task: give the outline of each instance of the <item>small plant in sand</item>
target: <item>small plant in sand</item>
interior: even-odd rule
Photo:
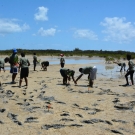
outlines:
[[[52,105],[50,101],[48,101],[48,105],[45,107],[48,109],[48,113],[50,109],[53,109]]]
[[[41,61],[41,60],[40,58],[38,61],[39,65]]]

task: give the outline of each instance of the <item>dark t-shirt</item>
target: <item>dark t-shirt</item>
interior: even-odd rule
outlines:
[[[64,74],[70,76],[74,76],[75,72],[76,71],[72,70],[63,68],[61,69]]]
[[[48,61],[44,61],[40,64],[42,65],[49,66],[49,62]]]
[[[93,68],[94,67],[87,67],[83,68],[81,73],[84,74],[89,74],[90,72]]]

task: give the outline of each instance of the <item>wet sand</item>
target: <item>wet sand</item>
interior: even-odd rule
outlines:
[[[93,88],[88,88],[87,75],[82,76],[77,85],[75,86],[72,80],[70,81],[70,85],[62,85],[62,78],[59,72],[60,68],[59,64],[54,65],[50,65],[47,71],[41,71],[40,66],[37,66],[37,71],[33,71],[33,65],[30,66],[30,71],[28,79],[29,85],[26,90],[24,79],[22,83],[22,88],[18,88],[19,77],[18,73],[16,80],[17,84],[10,84],[11,80],[11,75],[8,71],[0,73],[0,79],[3,83],[0,89],[0,135],[62,135],[112,135],[117,134],[130,135],[134,135],[135,133],[135,86],[124,87],[120,85],[125,84],[125,80],[124,75],[119,78],[108,78],[104,76],[98,76],[98,74]],[[88,66],[88,64],[83,65],[77,64],[69,64],[64,67],[76,70],[75,71],[75,79],[79,74],[78,69],[83,66]],[[32,59],[30,61],[32,64]]]

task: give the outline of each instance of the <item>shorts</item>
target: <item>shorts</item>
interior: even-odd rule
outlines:
[[[20,77],[21,79],[27,77],[28,77],[29,73],[29,68],[21,68]]]
[[[14,73],[12,74],[17,73],[18,73],[18,68],[16,67],[11,67],[10,72],[10,73]]]
[[[63,68],[65,63],[61,63],[61,67]]]
[[[37,62],[35,61],[33,61],[33,65],[36,66],[37,64]]]
[[[63,78],[67,77],[67,76],[63,70],[61,68],[60,71],[61,75]]]
[[[91,80],[95,80],[96,79],[97,67],[95,65],[92,70],[90,72],[90,78]]]

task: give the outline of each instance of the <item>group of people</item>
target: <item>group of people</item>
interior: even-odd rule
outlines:
[[[76,81],[74,77],[75,71],[70,69],[61,68],[60,71],[61,75],[63,78],[63,84],[68,84],[68,80],[69,82],[71,80],[71,76],[74,82],[74,84],[77,84],[77,82],[84,74],[88,75],[88,79],[89,83],[88,86],[93,87],[94,81],[96,79],[97,67],[95,66],[92,67],[91,65],[90,67],[80,68],[79,67],[79,71],[81,74],[77,77]]]
[[[47,66],[49,66],[49,61],[42,61],[41,64],[41,69],[44,69],[42,70],[47,71]],[[39,61],[37,59],[36,53],[33,54],[33,59],[34,71],[36,71],[36,66],[38,62],[39,64]]]
[[[19,87],[21,88],[23,77],[25,81],[25,86],[28,87],[28,83],[29,69],[30,64],[29,60],[25,57],[25,53],[23,51],[21,54],[21,58],[18,57],[17,53],[17,49],[13,49],[12,52],[12,54],[8,57],[7,57],[4,59],[0,59],[0,73],[2,68],[5,73],[5,63],[9,62],[10,64],[10,72],[12,75],[12,79],[11,84],[15,84],[16,83],[15,81],[17,73],[20,72],[20,74]],[[34,71],[36,71],[36,66],[38,61],[37,58],[36,53],[33,54],[33,59]],[[48,61],[45,61],[41,62],[41,70],[43,67],[43,70],[47,70],[47,66],[49,66],[49,62]],[[1,81],[0,83],[1,85]]]
[[[75,81],[74,74],[75,76],[75,71],[71,69],[68,69],[64,68],[65,62],[65,60],[63,56],[64,56],[64,54],[60,54],[61,58],[60,59],[60,64],[61,66],[60,73],[63,78],[63,82],[64,86],[66,83],[66,85],[70,83],[68,82],[71,80],[71,76],[73,81],[74,81],[74,84],[77,84],[77,82],[84,74],[88,74],[88,78],[89,82],[88,86],[93,87],[94,80],[96,79],[97,67],[95,66],[91,67],[93,66],[86,67],[84,68],[80,68],[79,71],[81,73]]]
[[[127,72],[126,69],[126,63],[122,62],[124,63],[117,62],[113,62],[119,65],[118,66],[122,67],[120,68],[120,72],[122,72],[123,69],[125,73],[126,70],[125,79],[126,77],[126,84],[122,86],[127,86],[134,85],[133,75],[135,70],[135,65],[131,59],[132,59],[131,55],[128,54],[127,57],[129,69],[128,67]],[[128,76],[130,75],[131,84],[129,83]]]
[[[4,64],[8,62],[10,63],[10,73],[12,73],[12,79],[11,84],[15,84],[16,83],[15,81],[17,73],[20,72],[20,74],[19,87],[21,87],[23,77],[25,79],[26,87],[28,86],[28,80],[27,78],[29,74],[29,69],[30,63],[28,59],[26,58],[25,57],[25,52],[24,54],[22,51],[21,56],[20,60],[17,54],[17,50],[15,49],[13,49],[13,51],[11,55],[9,56],[11,57],[7,57],[4,59],[5,63],[1,66],[0,67],[1,68],[3,68],[5,72]]]
[[[25,53],[23,52],[22,51],[21,56],[20,60],[17,54],[17,50],[15,49],[13,49],[13,52],[10,57],[6,57],[5,59],[0,59],[0,73],[2,68],[5,73],[5,63],[9,62],[10,64],[10,73],[12,73],[12,82],[10,83],[14,84],[16,83],[15,80],[17,73],[20,72],[19,88],[20,86],[21,88],[23,77],[24,79],[26,84],[26,88],[28,85],[28,81],[27,77],[29,76],[29,68],[30,64],[29,60],[25,57]],[[68,84],[71,79],[71,76],[74,83],[75,84],[77,84],[77,82],[84,74],[88,75],[88,80],[89,82],[88,86],[93,87],[94,81],[96,78],[97,71],[97,67],[95,66],[91,66],[83,68],[79,68],[79,72],[81,73],[77,78],[75,81],[74,74],[75,76],[75,71],[71,69],[68,69],[64,68],[65,62],[64,56],[65,55],[61,54],[60,63],[61,66],[60,73],[63,78],[63,85]],[[129,83],[128,77],[130,74],[131,84],[132,85],[134,85],[134,82],[133,77],[135,65],[131,59],[131,55],[128,54],[127,57],[129,69],[128,67],[127,72],[125,75],[126,80],[126,84],[123,86],[127,86],[131,85]],[[41,69],[44,69],[42,70],[47,71],[47,66],[49,66],[49,62],[48,61],[45,61],[41,62]],[[36,53],[33,54],[33,59],[34,71],[36,71],[36,66],[39,62],[37,59]],[[124,67],[124,71],[126,71],[126,65],[125,63],[121,63],[113,62],[121,66],[120,73]]]
[[[71,76],[75,84],[77,84],[77,82],[83,75],[84,74],[88,74],[88,78],[89,84],[88,86],[93,87],[94,81],[96,78],[97,71],[97,67],[95,66],[91,67],[91,66],[89,67],[81,68],[80,67],[79,72],[81,72],[81,73],[75,81],[74,77],[75,71],[70,69],[64,69],[63,66],[60,70],[61,75],[63,78],[63,84],[67,84],[69,82],[66,82],[71,80]],[[126,84],[122,86],[127,86],[134,85],[133,75],[135,70],[135,65],[131,59],[132,59],[131,56],[132,55],[127,54],[128,65],[129,67],[127,70],[126,75],[125,73],[126,83]],[[121,66],[120,72],[122,72],[123,68],[125,72],[126,70],[126,65],[127,64],[123,63],[113,62],[119,65],[117,66]],[[131,83],[129,83],[128,75],[129,76],[130,76]]]

